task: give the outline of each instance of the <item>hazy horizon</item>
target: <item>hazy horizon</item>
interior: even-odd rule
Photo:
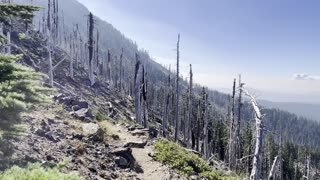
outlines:
[[[146,0],[134,1],[126,0],[122,1],[108,0],[103,1],[95,0],[78,0],[97,16],[108,22],[138,44],[140,48],[146,49],[154,59],[161,64],[175,66],[175,45],[178,33],[181,33],[181,67],[183,76],[187,77],[189,63],[193,65],[195,82],[213,89],[231,89],[233,79],[241,73],[242,77],[248,88],[252,89],[263,99],[280,102],[320,103],[320,75],[317,68],[320,64],[320,50],[320,26],[317,19],[320,15],[317,9],[320,7],[320,2],[314,1],[305,2],[284,0],[280,2],[273,0],[267,2],[257,1],[214,1],[204,0],[199,2],[181,1],[156,0],[151,2]]]

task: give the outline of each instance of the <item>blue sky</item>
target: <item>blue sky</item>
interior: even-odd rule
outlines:
[[[257,0],[200,0],[196,1],[184,0],[79,0],[91,10],[96,15],[112,24],[127,36],[137,42],[140,47],[146,49],[155,60],[163,64],[175,64],[175,54],[174,50],[178,32],[181,33],[181,67],[186,77],[188,64],[193,64],[195,81],[209,87],[223,90],[230,89],[233,77],[241,73],[248,87],[253,88],[261,98],[277,101],[288,101],[320,103],[320,1],[312,0],[269,0],[265,1]]]

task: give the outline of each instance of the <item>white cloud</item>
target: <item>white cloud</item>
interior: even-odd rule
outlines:
[[[297,73],[293,75],[293,79],[296,80],[320,80],[320,76],[311,75],[303,73]]]

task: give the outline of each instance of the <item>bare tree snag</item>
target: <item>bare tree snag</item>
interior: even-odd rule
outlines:
[[[111,70],[111,54],[110,49],[108,49],[107,60],[107,79],[109,83],[110,88],[112,85]]]
[[[95,83],[95,79],[93,69],[93,47],[94,49],[93,40],[94,42],[93,38],[94,22],[93,14],[91,12],[89,15],[89,39],[88,43],[89,57],[89,74],[90,84],[92,87]]]
[[[145,68],[143,65],[142,70],[142,90],[143,106],[143,114],[144,120],[143,124],[146,129],[148,126],[148,113],[147,96],[147,82]]]
[[[235,168],[236,163],[235,148],[235,141],[234,137],[235,133],[234,131],[235,127],[234,121],[235,113],[235,93],[236,79],[234,79],[233,86],[232,96],[231,99],[231,109],[229,126],[229,151],[228,153],[229,157],[228,166],[229,164],[229,169],[234,170]]]
[[[139,73],[140,63],[137,52],[136,54],[136,63],[135,67],[134,82],[134,90],[135,102],[134,100],[135,106],[136,122],[139,124],[141,124],[141,118],[140,101],[140,84],[138,80],[139,78]]]
[[[122,90],[122,80],[123,76],[122,78],[123,74],[123,68],[122,70],[123,66],[122,68],[123,64],[122,66],[123,60],[123,48],[121,49],[120,62],[120,70],[119,74],[120,72],[119,81],[119,90],[121,94]]]
[[[179,124],[180,119],[179,114],[179,98],[180,94],[179,89],[179,62],[180,54],[179,50],[180,40],[180,34],[178,34],[177,49],[176,48],[177,54],[177,64],[176,81],[176,106],[175,111],[176,109],[175,116],[175,141],[179,140],[178,139],[179,131],[179,126],[180,122]]]
[[[310,167],[311,169],[310,164],[310,155],[308,155],[307,158],[307,173],[306,178],[307,180],[311,180],[311,177],[310,170],[311,172]]]
[[[190,63],[190,73],[189,86],[188,103],[188,118],[187,123],[188,121],[186,128],[187,126],[187,134],[188,132],[187,138],[187,142],[186,142],[189,147],[190,143],[189,143],[192,138],[191,135],[192,137],[192,118],[193,112],[192,114],[193,108],[192,110],[193,94],[193,77],[192,66]]]
[[[206,159],[210,158],[209,157],[208,140],[208,106],[207,108],[208,104],[208,96],[209,95],[205,94],[204,105],[204,129],[203,127],[204,138],[203,143],[204,141],[204,154]]]
[[[243,83],[241,81],[241,75],[240,73],[238,81],[239,83],[239,90],[238,107],[238,116],[236,130],[236,149],[235,147],[236,153],[236,158],[239,159],[240,159],[241,153],[241,142],[240,137],[241,139],[240,133],[241,117],[242,98],[242,89]],[[236,168],[238,168],[238,164],[236,164]]]
[[[268,178],[269,180],[273,180],[275,175],[276,168],[278,164],[279,159],[277,155],[274,159],[273,163],[270,170]]]
[[[48,77],[49,75],[49,83],[50,87],[53,87],[53,71],[52,58],[51,41],[51,37],[49,27],[47,29],[47,50],[48,54],[49,68]]]
[[[259,108],[255,98],[246,90],[242,88],[245,95],[249,97],[255,113],[256,127],[256,142],[254,156],[253,161],[253,165],[250,177],[250,180],[258,180],[260,179],[261,171],[261,157],[263,145],[263,140],[262,119],[262,115]]]

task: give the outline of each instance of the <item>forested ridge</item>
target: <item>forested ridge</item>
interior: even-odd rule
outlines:
[[[282,110],[264,108],[258,105],[255,98],[246,90],[245,79],[241,79],[241,75],[235,79],[230,81],[230,95],[209,89],[194,82],[193,77],[192,64],[188,77],[181,77],[179,73],[179,63],[183,61],[179,47],[184,35],[177,35],[175,51],[177,64],[163,66],[155,62],[145,50],[139,49],[137,44],[127,38],[111,25],[96,17],[83,6],[75,0],[67,0],[61,1],[55,0],[39,1],[18,0],[14,3],[25,3],[45,7],[36,14],[33,23],[22,23],[18,20],[11,20],[15,26],[10,26],[2,22],[1,35],[7,39],[2,46],[5,54],[23,54],[23,62],[48,76],[45,83],[49,87],[62,87],[69,83],[79,82],[93,89],[104,87],[115,90],[132,101],[134,106],[134,121],[145,128],[155,127],[158,131],[160,136],[176,142],[190,151],[199,154],[213,166],[217,161],[223,162],[226,168],[238,174],[247,174],[252,179],[266,178],[273,179],[284,179],[319,178],[318,172],[320,156],[320,124],[318,123]],[[28,37],[34,44],[28,45]],[[34,51],[30,53],[23,50]],[[44,51],[37,52],[40,48]]]

